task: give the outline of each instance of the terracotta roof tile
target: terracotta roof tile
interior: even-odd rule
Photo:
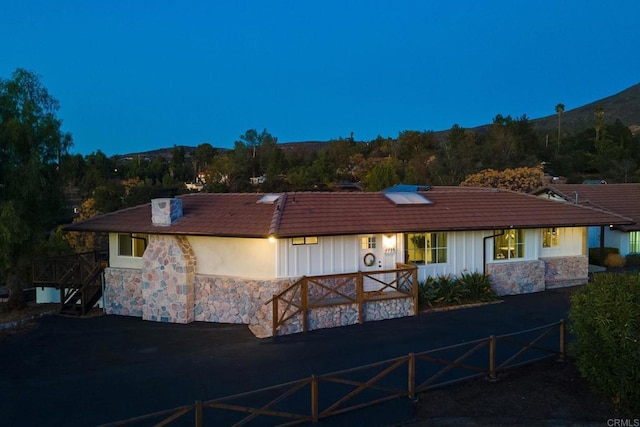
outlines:
[[[626,231],[640,231],[640,184],[636,183],[626,183],[622,184],[568,184],[550,185],[546,188],[565,198],[568,201],[575,202],[577,192],[578,203],[585,206],[589,206],[606,210],[632,219],[635,224],[617,226],[616,228]],[[544,191],[538,191],[539,194]]]
[[[281,237],[312,235],[334,235],[416,231],[484,230],[507,228],[528,228],[622,224],[631,223],[629,219],[593,208],[549,201],[533,196],[504,190],[464,187],[435,187],[423,194],[434,203],[415,205],[396,205],[380,192],[345,193],[313,192],[290,192],[273,204],[256,204],[262,194],[194,194],[182,196],[184,217],[169,227],[160,227],[151,225],[151,208],[149,204],[108,214],[68,226],[68,230],[89,231],[132,232],[250,237],[265,237],[271,234]]]

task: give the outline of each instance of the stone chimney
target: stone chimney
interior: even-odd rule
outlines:
[[[182,199],[174,198],[159,198],[151,200],[152,212],[152,224],[155,226],[169,226],[175,223],[183,216]]]

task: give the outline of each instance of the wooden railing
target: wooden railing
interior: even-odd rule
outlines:
[[[37,259],[32,262],[32,282],[34,286],[47,287],[54,287],[60,290],[60,296],[61,308],[68,307],[75,307],[79,302],[80,314],[85,314],[97,300],[101,294],[101,273],[107,264],[96,251],[71,255]]]
[[[212,425],[245,425],[259,417],[271,425],[295,425],[312,422],[402,397],[415,399],[416,395],[434,388],[468,380],[472,378],[483,377],[496,381],[503,371],[550,358],[565,359],[565,321],[561,320],[555,323],[506,335],[496,336],[404,356],[337,372],[307,378],[261,389],[183,406],[103,425],[107,427],[138,424],[144,421],[147,426],[152,420],[155,426],[164,426],[190,413],[194,416],[196,427],[202,427],[205,422],[203,409],[211,409],[207,421]]]
[[[358,324],[364,321],[364,307],[366,302],[384,299],[413,298],[414,315],[418,313],[418,297],[417,266],[398,263],[396,269],[315,276],[304,276],[271,298],[266,304],[272,304],[272,336],[277,336],[279,328],[299,315],[301,316],[302,331],[306,332],[308,328],[308,312],[314,308],[354,304],[358,307]],[[376,288],[372,291],[365,291],[364,281],[368,281],[369,288]]]

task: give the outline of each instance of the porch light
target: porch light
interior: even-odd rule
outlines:
[[[387,235],[383,235],[383,247],[385,250],[388,249],[395,249],[396,245],[396,236],[391,234]]]
[[[268,236],[268,241],[273,244],[276,240],[275,236],[271,235]]]

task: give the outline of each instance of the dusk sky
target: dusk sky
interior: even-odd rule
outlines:
[[[73,134],[73,153],[89,154],[99,149],[109,155],[209,142],[216,147],[231,147],[248,128],[266,129],[281,142],[327,140],[354,135],[355,140],[368,141],[380,136],[395,137],[403,130],[447,130],[455,123],[467,128],[489,123],[497,114],[535,118],[555,114],[555,104],[564,103],[566,111],[616,93],[640,82],[640,1],[545,0],[541,1],[345,1],[232,1],[40,0],[18,1],[0,0],[0,77],[7,79],[18,66],[37,73],[50,94],[59,100],[63,130]]]

